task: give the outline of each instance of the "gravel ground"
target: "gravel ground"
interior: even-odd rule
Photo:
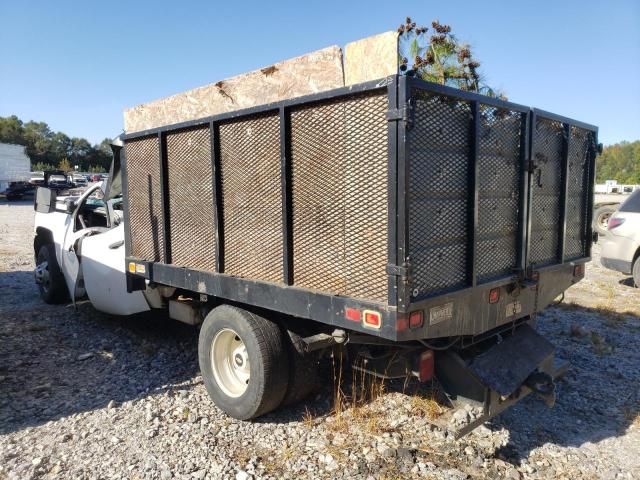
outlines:
[[[365,405],[331,414],[333,393],[330,386],[305,403],[272,413],[252,423],[229,419],[211,404],[199,375],[196,357],[197,329],[149,315],[123,319],[101,314],[86,303],[72,306],[47,306],[39,300],[32,278],[33,259],[31,250],[33,213],[30,203],[0,204],[0,408],[0,478],[125,478],[129,479],[368,478],[640,478],[640,322],[638,311],[640,295],[623,277],[593,264],[587,268],[587,279],[572,289],[563,305],[548,309],[538,317],[538,327],[557,347],[559,356],[571,362],[571,369],[559,385],[559,399],[552,410],[532,396],[459,441],[429,423],[434,404],[409,394],[414,386],[393,387]]]

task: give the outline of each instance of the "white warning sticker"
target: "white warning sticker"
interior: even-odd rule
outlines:
[[[429,310],[429,324],[432,325],[448,320],[452,319],[453,315],[453,302],[450,302],[439,306],[433,307]]]

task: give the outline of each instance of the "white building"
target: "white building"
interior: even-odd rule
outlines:
[[[11,181],[28,181],[30,178],[30,159],[27,155],[24,146],[20,145],[8,144],[0,143],[0,192],[5,191]]]

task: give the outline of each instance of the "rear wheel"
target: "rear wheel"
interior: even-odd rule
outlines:
[[[289,364],[289,384],[286,393],[282,402],[283,406],[291,405],[302,400],[318,389],[319,385],[319,375],[318,354],[315,352],[305,352],[305,343],[302,337],[293,331],[287,331],[288,340]]]
[[[36,259],[35,280],[39,289],[41,298],[48,304],[55,304],[64,302],[68,297],[64,277],[57,262],[54,246],[48,243],[41,246],[38,252]]]
[[[636,288],[640,288],[640,257],[638,257],[634,262],[632,270],[632,274],[634,283]]]
[[[278,325],[262,317],[236,307],[224,305],[212,310],[205,319],[200,332],[198,353],[200,368],[207,391],[216,405],[227,414],[237,419],[248,420],[265,414],[279,406],[287,390],[289,373],[286,346],[281,329]]]

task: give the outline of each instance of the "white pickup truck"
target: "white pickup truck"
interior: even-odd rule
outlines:
[[[124,228],[121,191],[106,182],[92,184],[79,196],[56,196],[54,191],[47,189],[38,189],[36,200],[34,251],[36,256],[35,279],[43,299],[46,303],[59,303],[87,296],[96,309],[116,315],[128,315],[148,310],[160,300],[159,296],[154,290],[127,292],[125,268]]]

